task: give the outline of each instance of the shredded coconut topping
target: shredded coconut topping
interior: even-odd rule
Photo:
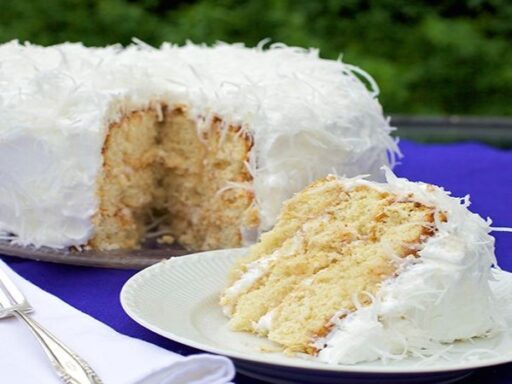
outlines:
[[[396,142],[390,137],[391,128],[377,99],[378,89],[373,79],[359,68],[336,61],[320,59],[317,49],[303,49],[275,43],[264,49],[265,41],[255,48],[219,43],[212,47],[190,44],[180,47],[166,43],[158,49],[137,40],[127,48],[116,45],[103,48],[86,48],[82,45],[66,43],[46,48],[14,41],[0,45],[0,177],[0,233],[13,234],[17,243],[64,247],[86,243],[93,233],[91,218],[99,205],[95,195],[95,182],[102,165],[101,150],[108,125],[120,119],[124,113],[150,107],[159,110],[161,104],[186,106],[188,112],[198,123],[198,131],[206,129],[213,118],[220,117],[226,125],[236,124],[252,136],[254,143],[248,166],[254,178],[253,187],[261,219],[261,230],[269,229],[273,224],[283,201],[315,179],[331,172],[349,176],[366,173],[376,176],[382,164],[392,164],[399,153]],[[360,76],[371,86],[369,91]],[[234,184],[226,187],[248,187]]]
[[[390,170],[385,169],[387,184],[375,184],[360,178],[339,180],[346,185],[364,184],[404,196],[412,194],[411,199],[433,207],[447,216],[446,222],[436,222],[437,233],[425,242],[416,260],[404,259],[397,277],[385,281],[370,305],[362,307],[342,319],[336,316],[331,320],[334,326],[328,336],[315,340],[315,346],[320,349],[317,359],[333,364],[352,364],[380,359],[384,361],[399,360],[412,355],[426,359],[436,359],[450,354],[452,349],[448,342],[492,335],[504,330],[504,322],[490,287],[492,268],[496,263],[494,252],[494,238],[490,236],[490,223],[468,210],[469,197],[455,198],[441,188],[423,183],[415,183],[396,177]]]

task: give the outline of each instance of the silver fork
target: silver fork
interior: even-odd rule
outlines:
[[[102,384],[102,381],[86,362],[64,345],[54,336],[35,321],[26,315],[31,312],[32,308],[21,292],[10,279],[6,273],[0,268],[0,319],[6,317],[15,316],[27,325],[38,340],[62,381],[67,384]]]

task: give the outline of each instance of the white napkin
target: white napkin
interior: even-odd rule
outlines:
[[[7,272],[35,309],[32,317],[90,364],[105,384],[224,384],[233,379],[235,371],[232,362],[226,358],[207,354],[184,357],[143,341],[123,335],[86,314],[72,307],[56,297],[42,290],[16,274],[0,260],[0,267]],[[39,344],[27,327],[15,318],[0,319],[0,382],[22,384],[56,384],[60,382]]]

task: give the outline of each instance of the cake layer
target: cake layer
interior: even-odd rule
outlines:
[[[118,122],[110,125],[104,144],[102,152],[103,158],[103,167],[97,182],[97,193],[100,205],[93,219],[95,234],[89,243],[90,248],[99,249],[136,248],[146,233],[146,226],[150,220],[157,180],[155,174],[154,163],[157,148],[155,146],[158,130],[160,124],[157,111],[152,109],[128,113]]]
[[[201,250],[240,247],[243,243],[241,228],[258,229],[259,219],[252,190],[252,177],[248,169],[249,154],[252,146],[252,137],[247,133],[243,133],[238,127],[225,125],[220,119],[214,119],[208,129],[199,132],[195,122],[188,117],[182,107],[169,112],[163,128],[160,132],[160,159],[162,166],[160,177],[162,181],[161,187],[164,198],[164,207],[169,213],[169,218],[166,222],[170,232],[180,244],[190,249]]]
[[[300,193],[285,202],[282,210],[280,214],[280,218],[276,223],[274,230],[262,234],[261,240],[250,248],[248,257],[240,261],[238,267],[233,268],[230,272],[230,283],[240,279],[242,275],[247,272],[249,263],[262,257],[262,255],[269,255],[281,247],[284,242],[295,234],[306,221],[311,217],[316,217],[322,214],[327,207],[340,202],[342,189],[339,183],[332,181],[327,182],[315,182]],[[322,197],[317,194],[320,192]]]

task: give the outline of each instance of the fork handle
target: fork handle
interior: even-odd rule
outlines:
[[[27,325],[38,340],[62,381],[66,384],[102,384],[102,382],[95,372],[90,367],[86,362],[64,345],[54,336],[34,320],[18,309],[13,311],[16,317],[21,320]]]

